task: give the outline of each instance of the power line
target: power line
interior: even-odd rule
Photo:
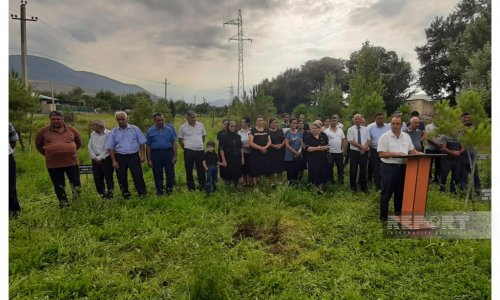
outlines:
[[[21,12],[19,17],[15,14],[11,14],[11,18],[15,20],[20,20],[21,28],[21,52],[22,74],[22,79],[25,86],[29,86],[28,75],[27,52],[27,44],[26,25],[26,21],[37,21],[39,17],[31,17],[30,19],[26,19],[26,7],[27,3],[25,0],[21,0],[20,10]]]
[[[245,88],[244,87],[244,81],[243,58],[243,41],[248,41],[252,42],[253,40],[243,35],[243,22],[241,13],[241,9],[239,9],[237,18],[223,23],[223,25],[234,25],[238,26],[238,34],[230,38],[229,41],[233,40],[237,40],[238,42],[238,86],[237,95],[240,99],[240,90],[244,93]]]

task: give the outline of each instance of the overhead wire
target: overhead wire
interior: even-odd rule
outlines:
[[[76,65],[93,70],[100,70],[106,72],[140,81],[146,83],[151,83],[164,85],[164,82],[135,76],[114,71],[117,69],[123,69],[123,64],[110,57],[105,55],[94,47],[77,39],[65,28],[58,25],[52,25],[51,23],[58,24],[40,10],[36,3],[30,1],[30,11],[39,18],[37,20],[46,26],[33,26],[36,24],[29,24],[29,31],[35,33],[41,38],[48,38],[56,42],[57,45],[63,46],[67,49],[76,52],[92,61],[96,61],[96,65],[90,65],[83,63],[60,58],[40,51],[32,50],[28,50],[29,53],[64,63],[68,63],[72,65]],[[186,87],[173,83],[169,83],[171,86],[191,92],[210,94],[219,97],[225,92],[224,88],[209,90],[200,90]],[[19,49],[10,47],[11,50],[21,50]],[[96,59],[97,55],[100,59]]]

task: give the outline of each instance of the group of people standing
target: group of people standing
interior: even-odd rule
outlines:
[[[285,171],[288,183],[293,186],[299,182],[307,169],[309,183],[317,187],[318,193],[324,193],[323,186],[329,182],[344,185],[344,167],[347,162],[350,166],[349,184],[352,191],[368,192],[368,182],[373,180],[375,189],[381,194],[380,207],[380,220],[387,220],[389,200],[394,193],[395,213],[400,213],[401,209],[406,159],[399,156],[422,153],[426,142],[425,153],[446,153],[449,157],[434,160],[435,168],[433,180],[440,183],[443,191],[448,175],[452,171],[451,189],[452,193],[457,184],[462,188],[464,172],[459,159],[466,150],[456,141],[444,137],[440,139],[427,139],[426,134],[435,128],[432,123],[425,127],[415,111],[408,123],[403,122],[401,112],[394,112],[390,123],[384,123],[384,114],[377,113],[373,122],[366,126],[363,116],[359,114],[353,116],[351,125],[344,134],[344,126],[337,115],[317,119],[309,125],[302,114],[297,118],[284,115],[280,125],[275,117],[265,122],[263,116],[257,116],[252,128],[248,117],[242,118],[239,127],[235,120],[224,119],[222,130],[217,133],[217,143],[212,140],[204,142],[207,134],[203,123],[196,120],[196,113],[189,111],[184,122],[177,132],[172,124],[167,124],[163,113],[154,113],[153,124],[145,134],[136,126],[128,123],[127,112],[120,111],[115,113],[117,125],[109,131],[102,120],[93,121],[88,147],[96,190],[101,197],[107,199],[114,197],[114,175],[115,171],[121,195],[126,199],[131,197],[128,185],[128,175],[129,169],[139,198],[147,195],[142,166],[144,160],[152,168],[156,192],[159,196],[172,193],[175,182],[175,165],[177,161],[177,141],[183,150],[187,187],[189,191],[202,190],[208,195],[217,189],[218,171],[223,180],[234,185],[257,186],[261,177],[266,176],[274,184],[282,181],[282,175]],[[65,175],[71,185],[74,195],[78,196],[81,186],[77,151],[82,147],[82,139],[77,129],[64,123],[63,112],[54,111],[49,114],[50,124],[39,131],[35,140],[36,149],[45,157],[47,169],[61,207],[69,204],[65,188]],[[10,154],[9,166],[13,166],[15,180],[15,163],[12,154],[17,136],[11,124],[9,128]],[[14,188],[14,192],[10,186],[9,208],[12,213],[18,213],[20,208]],[[469,126],[470,115],[464,114],[464,125]],[[195,185],[193,173],[196,168],[198,185]],[[479,177],[475,174],[475,184],[479,185]]]

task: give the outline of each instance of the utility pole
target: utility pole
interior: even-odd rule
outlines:
[[[20,20],[21,26],[21,51],[22,73],[22,80],[26,88],[29,84],[28,79],[28,74],[27,53],[27,49],[26,26],[26,21],[37,21],[39,17],[31,17],[31,19],[26,19],[26,9],[27,1],[21,0],[21,4],[20,6],[21,14],[19,18],[16,14],[11,14],[11,18],[15,20]]]
[[[52,80],[51,83],[51,90],[52,106],[52,110],[50,111],[55,111],[56,109],[56,107],[54,97],[54,85]]]
[[[229,86],[229,91],[228,89],[229,93],[230,97],[229,96],[228,106],[231,105],[232,102],[234,98],[234,87],[232,82],[231,81],[231,86]]]
[[[243,58],[243,41],[248,41],[252,42],[253,40],[243,35],[243,22],[241,14],[241,9],[239,9],[238,18],[228,21],[223,23],[223,25],[238,25],[238,34],[230,38],[229,41],[234,40],[238,40],[238,62],[239,60],[238,69],[238,86],[237,97],[240,98],[240,89],[243,95],[244,89],[245,91],[244,85],[244,81]]]
[[[165,89],[165,100],[167,100],[167,85],[171,83],[167,81],[167,78],[165,78],[165,83],[164,81]]]

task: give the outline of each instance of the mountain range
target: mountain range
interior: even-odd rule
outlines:
[[[67,93],[76,87],[80,87],[88,94],[93,96],[98,92],[102,90],[108,90],[118,95],[125,94],[134,94],[140,92],[144,92],[150,94],[154,100],[159,97],[139,86],[131,84],[127,84],[101,75],[90,72],[74,70],[56,61],[36,56],[28,55],[28,79],[33,90],[48,91],[53,87],[55,92],[60,92]],[[9,55],[9,73],[12,69],[21,75],[21,55]]]

